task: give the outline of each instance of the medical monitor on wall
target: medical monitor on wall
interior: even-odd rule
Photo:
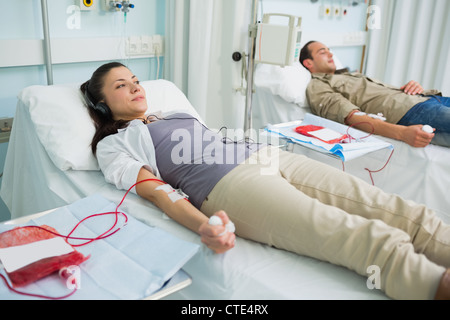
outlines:
[[[255,63],[264,63],[284,66],[291,65],[296,61],[298,61],[301,49],[301,17],[282,14],[265,14],[263,18],[263,22],[258,24],[257,31],[255,58]],[[270,18],[276,16],[288,17],[288,24],[284,25],[280,24],[270,24]]]

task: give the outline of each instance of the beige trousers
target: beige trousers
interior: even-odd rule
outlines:
[[[439,283],[446,268],[450,267],[450,228],[442,223],[432,211],[423,206],[390,194],[342,171],[300,155],[282,151],[272,146],[261,150],[221,179],[203,203],[201,210],[209,216],[220,210],[225,210],[236,226],[236,234],[241,237],[346,267],[364,276],[369,276],[368,267],[375,266],[380,269],[380,288],[390,297],[396,299],[433,299]]]

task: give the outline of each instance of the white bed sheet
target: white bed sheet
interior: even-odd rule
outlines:
[[[238,238],[234,249],[222,255],[214,254],[204,246],[183,268],[193,278],[193,284],[165,299],[239,299],[291,300],[296,299],[388,299],[380,290],[369,290],[366,285],[366,277],[358,275],[347,269],[243,239]],[[122,199],[124,192],[105,182],[102,172],[95,170],[62,170],[56,166],[37,137],[35,125],[31,119],[28,105],[19,100],[5,166],[5,173],[0,194],[11,211],[14,218],[62,206],[97,192],[117,204]],[[121,208],[139,220],[167,231],[185,240],[200,244],[199,236],[168,218],[158,209],[150,203],[130,193]]]
[[[372,174],[375,185],[388,192],[397,194],[403,197],[426,205],[435,210],[444,221],[450,224],[450,160],[450,148],[430,145],[425,148],[414,148],[401,141],[378,136],[378,138],[394,145],[394,152],[389,162],[388,161],[391,151],[387,149],[374,152],[353,160],[346,162],[344,166],[340,160],[331,157],[295,144],[292,152],[297,152],[340,169],[359,177],[369,183],[373,183],[366,168],[376,172],[386,166],[383,170]],[[306,107],[300,108],[298,104],[286,101],[279,96],[272,94],[267,87],[256,87],[254,97],[255,104],[253,117],[257,119],[265,119],[261,124],[269,123],[274,125],[304,119]],[[272,137],[270,141],[274,143]],[[297,118],[296,113],[300,114]]]
[[[269,124],[275,125],[276,124],[289,122],[295,120],[303,120],[306,114],[311,112],[309,106],[293,102],[287,103],[280,95],[274,95],[267,87],[256,87],[255,90],[252,101],[252,121],[253,129],[258,130],[264,129]]]

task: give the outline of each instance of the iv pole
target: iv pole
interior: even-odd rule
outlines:
[[[44,53],[47,75],[47,79],[48,85],[52,85],[53,83],[52,65],[51,52],[50,42],[49,29],[48,17],[47,2],[46,0],[41,0],[42,19],[43,23],[44,41]]]
[[[250,132],[252,128],[252,100],[253,90],[254,70],[255,52],[257,29],[257,15],[259,3],[259,0],[253,0],[252,10],[251,17],[251,23],[249,27],[249,50],[248,61],[247,84],[246,100],[245,111],[245,116],[244,131],[247,139],[249,138]]]

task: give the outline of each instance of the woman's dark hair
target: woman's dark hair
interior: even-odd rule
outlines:
[[[299,59],[300,63],[304,66],[303,62],[307,59],[313,59],[312,54],[311,56],[311,52],[309,49],[309,45],[318,41],[309,41],[309,42],[305,44],[300,53],[300,57]]]
[[[112,62],[100,66],[92,75],[91,79],[87,81],[80,86],[80,89],[83,94],[90,115],[94,123],[96,131],[91,144],[91,148],[94,155],[96,155],[97,145],[102,139],[109,135],[117,133],[118,129],[125,128],[129,121],[120,120],[116,121],[113,118],[109,107],[104,103],[105,97],[103,91],[105,77],[112,69],[120,67],[125,67],[122,63],[116,62]]]

